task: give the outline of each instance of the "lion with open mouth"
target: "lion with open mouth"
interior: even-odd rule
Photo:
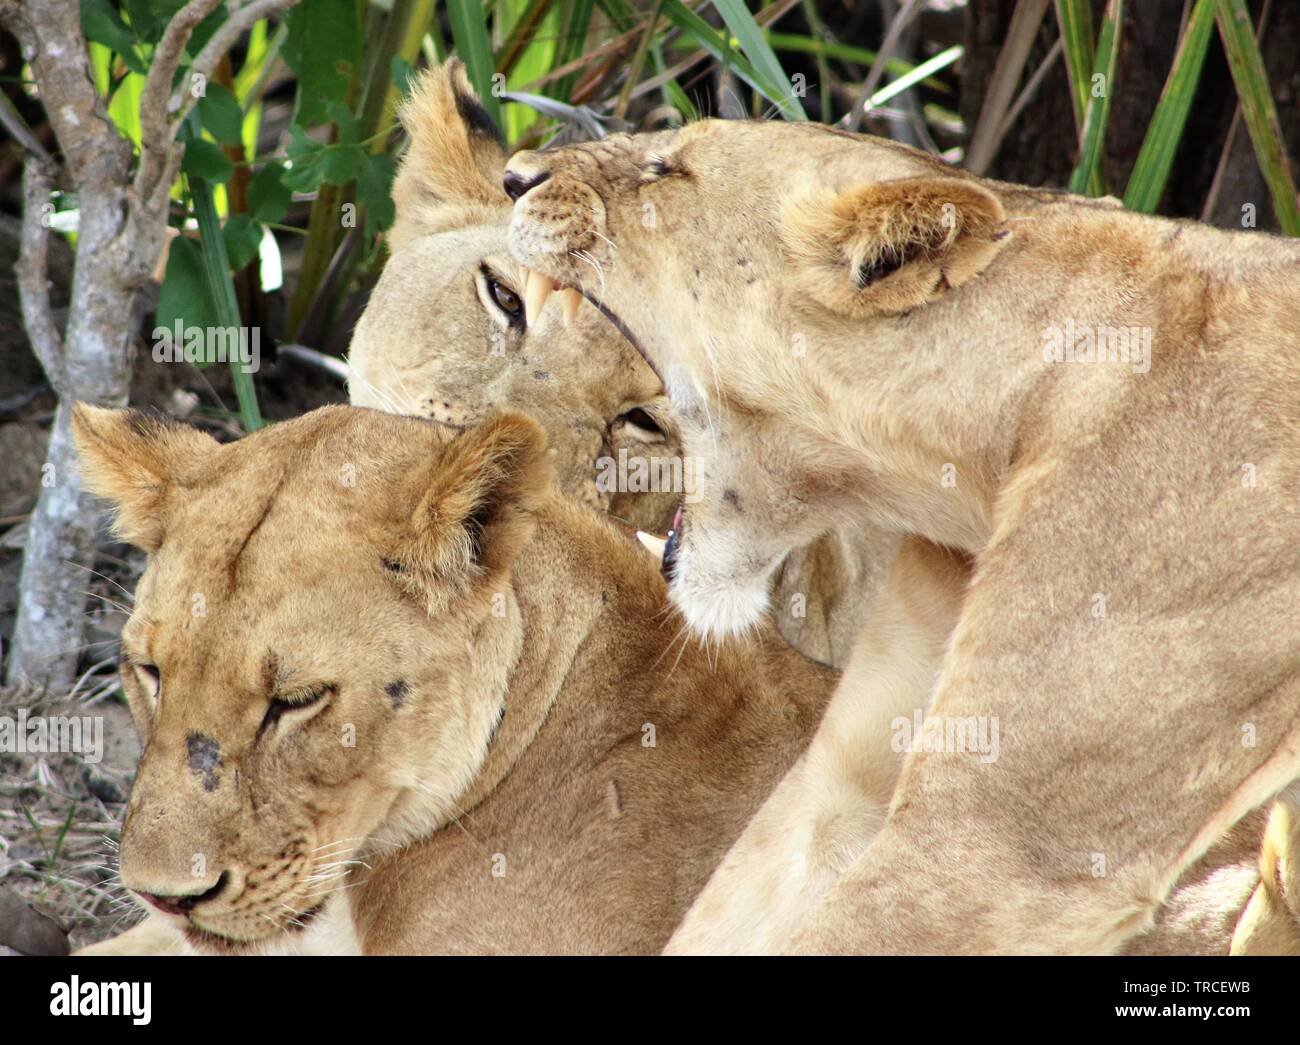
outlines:
[[[1300,244],[1128,213],[1113,203],[981,180],[901,145],[818,126],[709,120],[678,129],[512,156],[502,180],[514,203],[509,247],[527,271],[525,296],[577,291],[622,331],[665,385],[685,451],[704,460],[705,490],[680,516],[666,555],[671,597],[699,635],[740,636],[767,610],[772,575],[789,551],[848,518],[887,526],[970,556],[973,569],[933,690],[899,692],[868,671],[835,697],[846,732],[925,706],[936,720],[998,719],[1002,753],[992,765],[961,751],[908,753],[887,822],[849,831],[860,856],[801,924],[792,946],[816,951],[1113,952],[1148,930],[1175,883],[1231,827],[1300,776]],[[808,800],[855,786],[848,744]]]

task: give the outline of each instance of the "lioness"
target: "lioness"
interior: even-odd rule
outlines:
[[[761,618],[771,576],[786,553],[837,520],[872,519],[972,555],[975,568],[931,703],[935,723],[998,722],[1002,748],[995,762],[961,750],[910,753],[885,826],[857,828],[870,845],[790,943],[811,951],[1113,952],[1149,928],[1175,883],[1226,831],[1300,774],[1300,244],[1128,213],[1113,204],[978,179],[895,143],[804,124],[706,121],[677,130],[513,156],[502,179],[515,201],[509,247],[527,270],[524,297],[575,289],[619,325],[665,384],[687,454],[703,457],[707,482],[665,551],[672,598],[698,633],[737,636]],[[859,712],[878,722],[868,679]]]
[[[507,157],[494,125],[466,79],[463,64],[454,59],[420,77],[400,113],[410,140],[394,184],[395,223],[387,239],[391,255],[349,346],[351,403],[463,425],[481,419],[499,407],[523,411],[540,421],[555,452],[560,489],[639,529],[662,533],[668,528],[680,499],[693,500],[699,480],[693,458],[683,459],[675,421],[658,379],[611,322],[587,304],[567,317],[560,307],[536,307],[530,316],[519,271],[506,246],[512,204],[501,183]],[[843,666],[898,540],[890,534],[856,524],[834,527],[791,554],[777,572],[773,601],[778,628],[798,649],[824,663]]]
[[[806,742],[832,687],[834,674],[796,654],[769,626],[748,642],[711,653],[684,641],[652,560],[602,518],[552,492],[543,435],[533,420],[508,414],[457,434],[435,423],[349,407],[327,407],[224,446],[193,428],[81,405],[73,418],[87,486],[115,504],[119,533],[150,554],[123,636],[122,681],[145,747],[119,845],[122,883],[154,912],[146,922],[88,953],[192,952],[225,953],[657,952],[730,843]]]

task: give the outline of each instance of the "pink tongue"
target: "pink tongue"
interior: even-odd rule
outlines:
[[[680,532],[683,520],[683,516],[684,506],[679,505],[672,520],[671,528],[675,531]]]

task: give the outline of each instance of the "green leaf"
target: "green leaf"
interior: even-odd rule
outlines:
[[[362,34],[358,20],[358,6],[355,0],[307,0],[290,9],[286,21],[290,31],[280,54],[298,78],[294,122],[303,126],[313,126],[327,121],[330,103],[346,103],[360,67]]]
[[[147,72],[147,67],[136,49],[134,35],[114,6],[106,0],[81,0],[80,9],[82,28],[87,39],[105,45],[121,56],[123,61],[132,72],[143,74]]]
[[[661,13],[670,20],[699,47],[703,49],[718,61],[726,61],[737,76],[771,101],[777,102],[779,98],[792,92],[787,82],[784,88],[765,79],[743,55],[732,50],[726,38],[678,0],[664,0]]]
[[[217,325],[217,314],[205,283],[201,249],[195,240],[179,235],[171,243],[163,282],[161,286],[156,314],[156,325],[174,332],[178,320],[183,328],[207,328]]]
[[[1119,29],[1123,22],[1123,0],[1108,0],[1099,35],[1089,87],[1088,101],[1082,126],[1083,147],[1069,183],[1071,192],[1097,195],[1104,184],[1101,168],[1105,136],[1115,79],[1120,36]]]
[[[187,174],[203,178],[213,182],[225,182],[234,174],[234,165],[218,145],[203,139],[194,138],[185,144],[185,151],[182,163],[182,170]]]
[[[1217,0],[1196,0],[1185,33],[1179,43],[1170,73],[1158,102],[1130,177],[1124,197],[1125,207],[1144,213],[1153,213],[1159,205],[1196,90],[1214,25]]]
[[[157,43],[167,23],[184,5],[185,0],[125,0],[123,5],[136,39],[143,43]]]
[[[283,175],[282,181],[290,190],[307,193],[316,191],[322,184],[344,185],[353,180],[365,155],[364,150],[357,144],[323,145],[308,137],[300,126],[290,125],[290,142],[286,150],[292,166]]]
[[[233,93],[221,84],[210,82],[205,85],[205,92],[196,105],[202,127],[223,144],[238,145],[242,143],[243,112]]]
[[[730,30],[739,42],[742,51],[748,58],[766,86],[758,89],[777,105],[786,120],[806,120],[807,116],[784,70],[760,28],[742,0],[714,0],[714,5]]]
[[[465,63],[468,78],[497,127],[504,127],[499,99],[494,89],[496,85],[494,80],[495,68],[487,26],[488,8],[476,0],[448,0],[447,7],[456,53]]]
[[[283,164],[273,160],[265,164],[250,182],[246,194],[247,204],[252,217],[257,221],[276,223],[283,219],[292,202],[292,191],[284,182],[286,170]]]
[[[392,82],[402,99],[405,100],[409,94],[412,82],[416,74],[413,65],[400,54],[394,56],[390,64],[390,74]]]
[[[1300,236],[1300,209],[1297,205],[1296,190],[1267,74],[1244,0],[1219,0],[1217,20],[1231,72],[1261,172],[1265,178],[1280,227],[1288,236]]]
[[[395,169],[395,165],[391,157],[383,154],[372,154],[366,153],[360,165],[357,177],[357,199],[365,208],[366,233],[371,235],[392,225],[395,216],[391,190]]]
[[[223,228],[222,232],[231,270],[237,272],[243,269],[257,256],[262,238],[262,227],[247,214],[238,212],[230,217]]]

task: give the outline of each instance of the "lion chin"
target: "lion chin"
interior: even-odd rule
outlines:
[[[680,561],[688,567],[674,576],[669,586],[669,597],[681,612],[690,630],[704,641],[722,641],[751,634],[758,630],[770,607],[770,588],[771,570],[745,576],[731,575],[689,567],[689,553],[684,547]]]

